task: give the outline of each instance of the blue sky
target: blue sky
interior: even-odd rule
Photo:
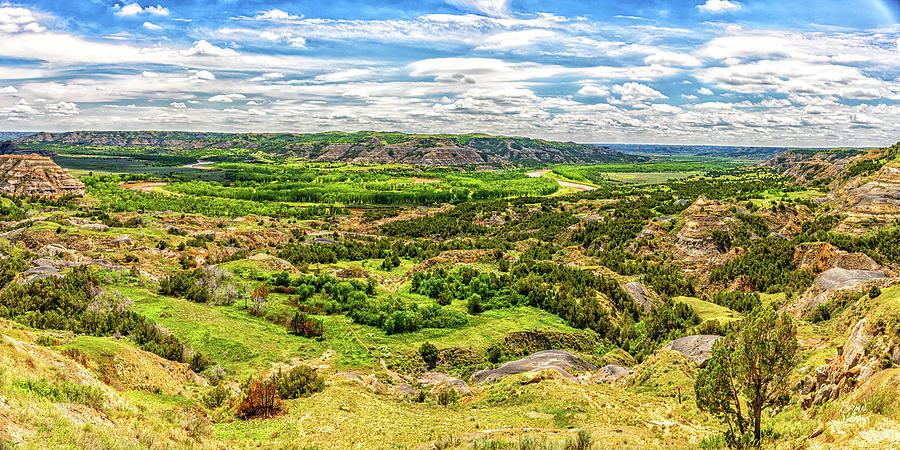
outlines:
[[[410,0],[301,2],[188,0],[116,1],[105,0],[0,2],[0,130],[150,129],[232,131],[398,130],[412,132],[483,132],[601,143],[674,143],[813,146],[884,145],[900,140],[895,124],[900,122],[900,2],[892,0],[790,2],[766,0],[539,1],[535,0]]]

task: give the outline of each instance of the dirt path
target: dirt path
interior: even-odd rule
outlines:
[[[544,169],[546,170],[541,170],[529,172],[526,174],[530,177],[535,178],[541,177],[545,174],[551,171],[551,169]]]
[[[567,187],[581,191],[588,191],[597,189],[596,187],[588,185],[571,182],[567,181],[555,180],[559,185],[563,187]],[[534,178],[542,177],[553,169],[545,169],[529,172],[528,171],[527,176]]]
[[[596,187],[582,184],[565,181],[556,180],[558,184],[562,186],[572,188],[581,191],[587,191],[596,190]]]
[[[210,165],[215,163],[211,161],[197,161],[199,162],[184,165],[181,167],[186,168],[191,168],[198,169],[209,170],[213,169]]]
[[[152,192],[154,189],[159,188],[168,184],[167,182],[133,182],[129,183],[123,183],[119,185],[122,188],[128,190],[133,190],[148,193]]]

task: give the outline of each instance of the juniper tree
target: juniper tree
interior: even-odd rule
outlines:
[[[700,371],[695,382],[696,401],[699,408],[712,414],[727,426],[726,437],[731,445],[736,446],[748,438],[757,446],[762,438],[762,413],[766,408],[786,405],[790,398],[788,378],[798,362],[798,346],[795,327],[788,313],[777,314],[770,306],[756,308],[750,312],[738,328],[716,343],[704,369]]]

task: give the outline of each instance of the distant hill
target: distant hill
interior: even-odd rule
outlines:
[[[9,140],[17,138],[34,134],[34,132],[28,132],[6,131],[0,131],[0,141],[5,140]]]
[[[605,147],[618,151],[631,154],[650,155],[683,156],[722,157],[755,160],[762,160],[770,158],[787,150],[785,147],[759,147],[737,146],[691,145],[667,145],[645,144],[610,144]]]
[[[429,135],[363,131],[351,133],[335,132],[308,134],[224,133],[148,131],[80,131],[61,133],[38,133],[15,140],[21,147],[53,149],[63,153],[95,153],[90,150],[138,149],[145,153],[194,155],[212,159],[246,158],[254,153],[272,157],[294,157],[321,162],[336,161],[359,163],[402,163],[427,166],[485,165],[543,163],[642,162],[646,157],[625,154],[606,147],[519,137],[493,136],[478,134],[455,135],[451,134]]]
[[[51,157],[56,156],[55,152],[43,149],[22,149],[17,146],[17,144],[11,141],[0,141],[0,155],[16,155],[35,154],[40,156]]]

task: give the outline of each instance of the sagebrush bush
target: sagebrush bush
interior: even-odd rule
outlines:
[[[276,382],[279,396],[284,399],[293,399],[324,390],[324,379],[308,366],[302,365],[296,367],[285,373],[279,371],[273,378]]]

